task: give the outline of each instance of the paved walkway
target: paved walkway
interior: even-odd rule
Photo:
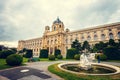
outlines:
[[[44,61],[40,62],[35,62],[27,63],[27,66],[18,67],[5,70],[0,70],[0,80],[63,80],[63,79],[51,73],[47,70],[48,66],[56,63],[65,62],[72,62],[70,61],[50,61],[52,62],[48,61]],[[110,62],[103,62],[101,63],[116,65],[116,66],[120,66],[120,63]],[[77,62],[79,62],[78,60]]]

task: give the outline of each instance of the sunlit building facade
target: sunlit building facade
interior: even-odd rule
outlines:
[[[25,40],[19,40],[18,43],[18,50],[23,50],[21,49],[25,48],[33,50],[33,55],[34,57],[38,57],[40,53],[40,50],[43,49],[48,49],[49,53],[50,54],[54,54],[55,49],[60,49],[63,56],[67,54],[66,53],[67,49],[71,48],[71,44],[75,39],[79,40],[80,43],[82,43],[86,40],[88,41],[91,46],[92,46],[97,43],[101,41],[106,42],[110,39],[114,39],[116,42],[119,38],[120,40],[120,22],[114,23],[103,25],[93,27],[89,28],[81,29],[82,30],[71,31],[67,28],[66,30],[63,23],[58,17],[53,23],[51,27],[48,26],[45,27],[45,30],[42,37],[37,38],[33,39]],[[50,29],[51,28],[51,31]]]

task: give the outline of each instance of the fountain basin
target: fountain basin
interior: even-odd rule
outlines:
[[[103,73],[95,73],[90,71],[90,72],[86,70],[87,71],[82,70],[84,71],[77,71],[77,69],[81,67],[77,66],[79,65],[79,62],[71,62],[67,63],[62,63],[57,66],[62,70],[66,72],[68,72],[76,74],[89,75],[112,75],[120,73],[120,68],[112,65],[99,63],[91,63],[92,67],[95,68],[93,67],[100,69],[100,71],[103,71],[103,72]],[[75,70],[70,70],[65,67],[73,68],[75,68]],[[105,73],[104,71],[108,71],[106,72]],[[71,67],[71,66],[72,66],[73,67]]]

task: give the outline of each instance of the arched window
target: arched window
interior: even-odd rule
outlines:
[[[105,40],[105,35],[103,33],[101,36],[101,40]]]
[[[84,41],[84,37],[82,36],[81,40]]]
[[[120,40],[120,32],[118,32],[118,37]]]
[[[71,37],[70,41],[72,44],[73,39]]]
[[[66,45],[68,43],[68,39],[66,39]]]
[[[111,32],[109,35],[109,39],[114,39],[113,34]]]
[[[94,35],[94,39],[95,41],[99,39],[98,38],[97,35]]]
[[[55,32],[56,28],[54,25],[54,30]]]
[[[87,40],[90,41],[91,39],[90,35],[89,37],[88,35]]]

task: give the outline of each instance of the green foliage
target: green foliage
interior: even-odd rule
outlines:
[[[24,57],[29,58],[30,58],[34,55],[33,54],[32,50],[29,50],[27,49],[25,54]]]
[[[76,50],[81,51],[82,50],[81,43],[79,43],[79,42],[76,38],[75,41],[72,42],[71,47],[71,48],[75,48]]]
[[[48,58],[48,50],[46,49],[42,49],[40,52],[40,56],[38,57],[43,58]]]
[[[115,47],[111,46],[110,46],[106,48],[105,48],[103,52],[106,56],[107,56],[108,60],[120,60],[120,50]]]
[[[16,54],[11,50],[6,50],[4,51],[0,51],[0,58],[8,58],[6,57],[12,54]]]
[[[33,62],[40,61],[40,59],[36,57],[32,58],[30,58],[29,57],[28,62]]]
[[[116,46],[116,44],[114,40],[112,39],[110,39],[108,43],[110,46]]]
[[[76,60],[80,60],[80,54],[76,54],[75,56],[74,54],[74,59]]]
[[[99,55],[101,61],[103,61],[107,60],[107,56],[103,54],[96,54],[95,56],[96,60]]]
[[[15,54],[17,51],[17,49],[15,48],[10,48]]]
[[[23,58],[23,57],[17,54],[13,54],[9,56],[8,56],[6,60],[6,63],[11,66],[18,66],[22,64]]]
[[[96,44],[95,45],[93,49],[96,49],[97,52],[99,52],[103,51],[104,48],[107,47],[107,43],[105,43],[101,41],[102,42],[100,42]]]
[[[62,59],[63,57],[61,54],[57,56],[57,59]]]
[[[49,55],[49,60],[55,60],[55,55]]]
[[[72,49],[68,49],[67,52],[66,59],[74,59],[74,55],[77,54],[79,54],[79,51],[74,48],[70,48]]]
[[[55,52],[55,57],[56,57],[61,54],[61,51],[58,49],[56,49]]]
[[[84,50],[85,49],[90,50],[90,46],[88,42],[89,41],[84,41],[83,44],[82,49]]]

